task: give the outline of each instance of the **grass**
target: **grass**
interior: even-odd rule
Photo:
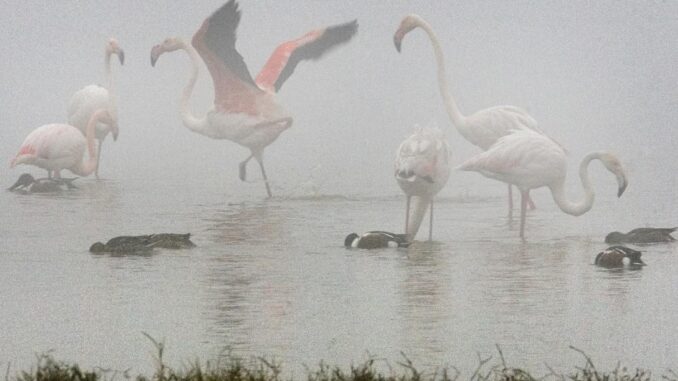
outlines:
[[[377,364],[381,360],[371,359],[357,365],[352,365],[346,369],[321,362],[315,369],[307,368],[305,376],[300,378],[288,377],[283,376],[281,364],[269,361],[261,357],[245,359],[236,356],[229,352],[214,361],[201,362],[195,361],[180,369],[172,369],[163,362],[164,344],[145,334],[157,349],[154,374],[132,376],[126,371],[122,372],[101,369],[83,370],[77,365],[58,361],[49,354],[39,355],[33,369],[11,375],[9,365],[6,372],[5,381],[116,381],[120,379],[138,381],[333,381],[463,381],[559,381],[649,381],[656,378],[665,381],[678,381],[678,374],[672,371],[655,378],[648,370],[636,369],[632,370],[618,365],[613,370],[603,371],[597,369],[588,355],[577,348],[569,347],[583,355],[584,366],[576,366],[567,374],[559,374],[552,370],[547,375],[535,376],[523,369],[507,365],[501,349],[497,346],[498,360],[478,357],[478,365],[471,375],[465,377],[455,368],[423,372],[415,368],[411,361],[403,354],[403,359],[395,369],[389,365],[386,374],[377,369]]]

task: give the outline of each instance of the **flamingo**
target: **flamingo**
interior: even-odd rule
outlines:
[[[565,182],[567,171],[566,153],[563,148],[545,135],[527,129],[515,131],[508,135],[502,137],[486,151],[475,156],[458,167],[462,170],[479,172],[484,176],[517,186],[521,193],[521,210],[520,237],[524,240],[525,220],[525,211],[530,190],[545,186],[549,188],[555,202],[562,211],[573,216],[579,216],[590,210],[594,201],[594,192],[591,186],[588,173],[588,167],[592,160],[599,160],[607,170],[614,174],[618,183],[618,198],[622,195],[628,184],[624,170],[618,158],[611,153],[603,152],[594,152],[585,156],[581,162],[579,172],[582,185],[584,189],[584,199],[577,202],[570,201],[565,194]]]
[[[314,30],[297,39],[282,43],[275,50],[257,77],[253,79],[242,57],[235,48],[236,32],[241,16],[237,1],[231,0],[208,17],[193,37],[191,46],[179,38],[168,38],[162,43],[153,47],[151,53],[151,66],[155,64],[161,54],[178,50],[186,51],[192,63],[192,73],[188,84],[184,89],[180,108],[183,124],[192,131],[216,139],[228,139],[249,149],[251,154],[239,164],[239,176],[242,181],[246,181],[246,164],[254,157],[259,164],[268,196],[272,196],[263,163],[263,150],[283,132],[292,125],[293,118],[277,103],[274,96],[302,60],[317,60],[333,48],[350,40],[358,30],[356,20],[343,24]],[[214,107],[203,117],[194,116],[190,110],[189,101],[199,73],[199,63],[198,55],[202,58],[212,77],[215,94]]]
[[[117,122],[117,111],[115,90],[111,68],[111,57],[114,53],[122,66],[124,63],[124,52],[120,47],[118,41],[111,37],[106,44],[104,59],[105,64],[106,86],[91,84],[80,89],[71,97],[67,112],[68,116],[68,124],[76,127],[85,135],[88,122],[94,112],[100,109],[104,109],[108,110],[110,117]],[[97,158],[97,166],[95,170],[95,175],[98,180],[99,176],[99,167],[102,143],[111,131],[111,125],[101,123],[97,125],[95,136],[98,141]],[[117,133],[113,135],[114,142],[117,139]]]
[[[395,164],[395,177],[398,184],[406,195],[406,210],[405,231],[409,241],[415,237],[428,207],[430,206],[429,240],[432,240],[433,212],[433,198],[444,186],[447,182],[450,174],[449,159],[449,146],[440,129],[424,127],[418,129],[409,137],[402,142],[398,149]],[[414,210],[410,214],[411,198],[415,196]]]
[[[99,109],[93,113],[87,124],[86,137],[75,127],[67,124],[48,124],[37,128],[26,137],[17,154],[10,164],[11,169],[20,164],[32,165],[54,172],[55,178],[61,178],[60,171],[66,169],[79,176],[87,176],[96,170],[98,158],[94,141],[97,123],[103,123],[109,125],[114,136],[118,135],[117,124],[106,109]],[[86,147],[90,157],[86,160],[82,157]]]
[[[437,73],[439,89],[448,115],[459,133],[468,141],[483,150],[489,149],[498,139],[514,130],[530,130],[543,134],[542,130],[538,126],[536,120],[523,109],[510,105],[492,107],[478,111],[468,116],[463,116],[449,90],[443,52],[439,41],[430,24],[421,17],[415,14],[410,14],[403,18],[394,36],[395,49],[400,53],[403,37],[416,28],[422,28],[427,34],[433,47],[437,64]],[[512,189],[510,183],[508,187],[509,203],[509,216],[511,216],[513,207]],[[535,208],[534,204],[528,194],[528,202],[531,209]]]

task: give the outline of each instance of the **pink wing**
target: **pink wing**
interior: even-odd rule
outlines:
[[[256,83],[261,89],[272,92],[278,92],[285,81],[291,76],[299,62],[303,60],[316,60],[322,57],[325,53],[342,44],[347,42],[354,36],[357,31],[358,25],[356,19],[350,22],[312,31],[297,39],[283,43],[276,48],[271,56],[256,78]]]
[[[74,151],[74,147],[82,143],[85,139],[79,131],[70,125],[58,124],[48,124],[40,127],[31,132],[26,138],[19,149],[18,153],[11,162],[12,168],[18,160],[39,158],[44,159],[51,159],[57,156],[67,155]],[[77,134],[73,134],[74,130]]]
[[[216,11],[204,21],[202,25],[193,37],[192,44],[204,61],[212,77],[215,93],[215,108],[221,112],[241,112],[257,116],[256,98],[262,93],[252,78],[242,57],[235,48],[236,36],[236,30],[239,24],[241,15],[236,0],[231,0]]]

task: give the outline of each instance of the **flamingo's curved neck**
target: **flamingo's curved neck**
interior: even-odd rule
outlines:
[[[182,93],[180,109],[182,120],[184,125],[191,130],[198,133],[203,133],[206,126],[206,118],[199,118],[193,115],[190,108],[190,98],[198,78],[199,72],[199,58],[198,54],[193,47],[187,44],[183,43],[181,49],[185,50],[190,58],[192,67],[191,70],[191,76],[188,83]]]
[[[554,200],[561,210],[566,213],[571,215],[578,216],[583,214],[590,210],[594,201],[595,195],[590,182],[588,171],[588,167],[591,161],[595,159],[600,159],[600,153],[592,153],[585,156],[580,165],[579,173],[584,193],[584,199],[577,201],[570,201],[565,194],[565,182],[564,180],[550,187],[552,194]]]
[[[427,33],[433,47],[437,63],[437,70],[439,90],[443,99],[446,110],[453,123],[458,130],[462,130],[466,127],[465,118],[461,113],[457,105],[450,92],[448,84],[443,52],[440,43],[431,26],[424,19],[418,19],[416,24]]]
[[[88,176],[96,170],[98,157],[97,156],[95,145],[95,138],[96,126],[99,121],[101,121],[105,123],[106,119],[110,119],[110,115],[106,109],[99,109],[93,113],[88,122],[86,129],[86,138],[88,153],[88,158],[82,161],[77,167],[72,169],[72,172],[80,176]]]

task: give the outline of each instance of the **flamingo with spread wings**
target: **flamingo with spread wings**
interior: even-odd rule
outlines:
[[[162,53],[180,50],[186,51],[192,62],[192,73],[188,84],[184,90],[181,102],[181,114],[184,125],[190,130],[214,139],[228,139],[249,149],[252,154],[239,164],[239,175],[241,180],[246,180],[246,166],[250,159],[255,158],[259,164],[268,196],[272,196],[263,163],[263,150],[283,132],[292,125],[293,119],[275,100],[275,94],[294,71],[298,63],[303,60],[316,60],[337,46],[347,42],[355,35],[358,26],[356,21],[311,31],[300,38],[282,43],[275,50],[257,77],[253,79],[242,57],[235,48],[237,28],[242,17],[236,0],[230,0],[206,19],[193,37],[191,46],[179,38],[168,38],[162,43],[153,47],[151,53],[151,63],[153,67]],[[199,67],[198,55],[202,58],[212,77],[215,95],[214,108],[203,117],[195,117],[190,110],[189,100],[198,77]]]

